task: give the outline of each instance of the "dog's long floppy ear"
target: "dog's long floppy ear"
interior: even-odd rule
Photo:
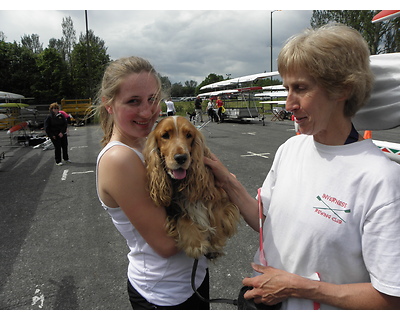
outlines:
[[[205,144],[204,137],[200,131],[197,131],[194,141],[192,143],[191,158],[192,156],[192,163],[189,169],[187,185],[187,197],[190,199],[188,200],[193,202],[201,200],[211,200],[214,196],[212,192],[214,189],[214,177],[210,169],[205,166],[204,161],[204,156],[209,156],[210,152]]]
[[[164,159],[161,158],[157,143],[156,137],[154,133],[156,131],[152,131],[149,135],[143,152],[145,159],[145,163],[147,171],[148,185],[150,196],[157,206],[169,206],[171,202],[173,189],[170,181],[164,168]]]

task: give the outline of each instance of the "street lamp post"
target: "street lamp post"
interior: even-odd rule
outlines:
[[[270,12],[270,45],[270,71],[273,72],[273,31],[272,14],[276,11],[281,11],[279,10],[274,10]],[[272,75],[271,77],[271,86],[272,84]]]
[[[272,59],[273,51],[273,31],[272,14],[277,10],[274,10],[270,12],[270,70],[272,73],[273,69],[272,63],[273,61],[273,57]]]
[[[277,11],[282,11],[280,10],[274,10],[270,12],[270,45],[271,43],[270,50],[270,70],[272,73],[273,69],[273,64],[272,66],[273,60],[273,29],[272,14]]]
[[[86,41],[87,59],[87,63],[86,68],[87,66],[88,84],[88,89],[87,98],[92,97],[92,91],[91,93],[92,88],[91,86],[92,84],[90,66],[90,60],[91,62],[90,55],[89,40],[88,23],[88,19],[87,10],[85,10],[85,15],[86,33]]]

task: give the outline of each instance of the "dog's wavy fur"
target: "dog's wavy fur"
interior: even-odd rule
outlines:
[[[162,119],[149,135],[143,152],[145,159],[148,178],[148,188],[152,199],[156,205],[167,207],[168,218],[166,227],[169,234],[176,239],[178,247],[184,250],[188,256],[195,258],[205,255],[211,259],[222,255],[226,240],[236,232],[240,217],[238,207],[230,202],[227,195],[223,189],[215,186],[214,176],[210,169],[204,163],[204,156],[210,157],[210,150],[206,147],[202,133],[198,130],[184,117],[176,116]],[[180,168],[186,169],[186,177],[182,179],[174,179],[171,170]]]

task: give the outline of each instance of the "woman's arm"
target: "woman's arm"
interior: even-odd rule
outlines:
[[[239,209],[241,214],[245,220],[255,231],[259,232],[259,225],[258,204],[257,200],[252,197],[234,175],[229,172],[229,171],[220,161],[213,153],[210,158],[204,158],[205,164],[211,168],[216,180],[216,185],[224,189],[227,193],[231,201],[237,205]]]
[[[178,252],[174,238],[168,236],[165,229],[166,217],[166,213],[164,207],[157,207],[150,198],[146,186],[146,170],[141,160],[129,148],[116,146],[106,152],[101,159],[99,163],[98,175],[99,179],[99,192],[102,199],[105,204],[111,207],[120,207],[128,217],[131,222],[146,241],[159,255],[165,258],[172,256]]]
[[[44,123],[44,129],[46,133],[49,138],[53,138],[54,134],[52,133],[51,122],[51,115],[48,115],[45,120]]]
[[[313,281],[285,271],[269,267],[252,264],[254,270],[263,274],[252,278],[246,278],[242,281],[244,285],[255,288],[245,293],[245,298],[250,299],[254,298],[256,303],[264,303],[268,305],[274,305],[291,297],[311,300],[319,303],[333,306],[342,309],[400,309],[400,297],[389,296],[378,291],[369,283],[362,283],[338,285],[320,281]]]

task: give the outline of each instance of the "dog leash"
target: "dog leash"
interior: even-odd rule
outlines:
[[[234,305],[238,306],[238,299],[227,299],[223,298],[209,299],[204,298],[197,290],[195,284],[195,277],[197,269],[198,263],[198,259],[194,259],[191,277],[191,285],[193,290],[196,294],[203,302],[214,303],[225,303]],[[263,213],[263,208],[261,198],[261,188],[258,188],[258,200],[259,222],[260,234],[259,238],[260,244],[260,263],[265,266],[269,266],[265,258],[263,243],[263,223],[262,219]],[[313,310],[320,310],[320,303],[313,301]],[[320,280],[318,272],[314,274],[317,275],[318,280]]]
[[[200,299],[205,302],[212,303],[224,303],[236,305],[238,304],[238,300],[236,299],[227,299],[223,298],[211,299],[207,299],[202,296],[197,290],[195,286],[195,277],[197,269],[198,263],[198,259],[195,259],[193,265],[191,277],[191,285],[193,290]],[[262,188],[258,188],[258,203],[259,215],[260,237],[260,259],[261,263],[265,266],[267,266],[267,263],[265,259],[263,247],[262,221],[262,205],[260,193]]]
[[[225,303],[230,304],[237,305],[238,303],[237,299],[232,299],[234,300],[221,298],[213,299],[207,299],[202,296],[197,290],[195,286],[195,277],[197,269],[198,263],[198,259],[195,259],[193,265],[191,277],[191,285],[193,290],[200,299],[205,302],[212,303]],[[262,188],[258,188],[258,202],[259,216],[260,238],[260,259],[261,263],[265,266],[267,266],[267,263],[265,259],[263,247],[262,221],[262,205],[260,193]]]
[[[204,298],[197,290],[195,284],[195,277],[197,269],[198,263],[198,259],[195,259],[193,265],[191,277],[191,285],[193,290],[196,294],[203,302],[214,303],[225,303],[230,304],[237,305],[238,303],[237,299],[227,299],[223,298],[209,299]]]

